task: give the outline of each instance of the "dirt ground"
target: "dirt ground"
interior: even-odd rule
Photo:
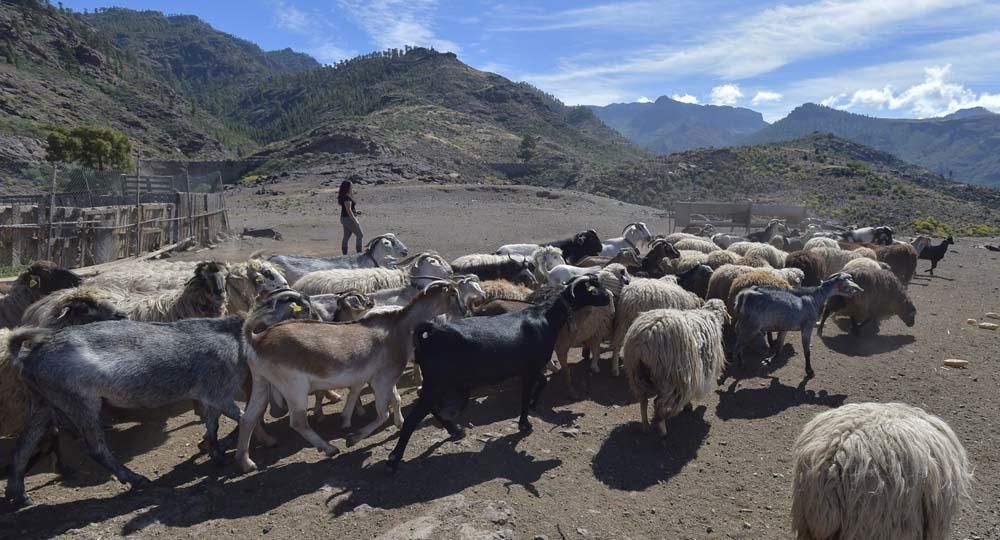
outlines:
[[[382,465],[395,443],[396,429],[391,425],[348,452],[339,423],[340,404],[327,406],[325,419],[315,425],[343,451],[330,460],[310,447],[281,419],[268,425],[281,442],[274,448],[251,448],[261,471],[242,476],[233,463],[215,467],[196,448],[203,431],[192,411],[180,408],[121,415],[109,436],[113,452],[132,469],[153,479],[153,486],[130,493],[74,445],[79,475],[68,481],[40,469],[26,479],[34,505],[15,512],[0,506],[0,538],[43,538],[61,535],[91,539],[133,534],[149,537],[221,537],[433,539],[514,538],[790,538],[791,474],[790,447],[804,424],[816,414],[849,402],[904,401],[943,417],[961,437],[975,466],[975,493],[953,529],[953,539],[1000,538],[1000,424],[995,420],[1000,403],[1000,334],[968,325],[965,320],[1000,310],[998,255],[977,247],[981,240],[958,239],[933,279],[922,275],[909,289],[919,310],[915,327],[907,328],[896,318],[884,324],[880,336],[856,340],[832,324],[813,344],[815,378],[805,383],[800,343],[794,334],[770,376],[746,379],[731,391],[723,387],[697,410],[672,419],[665,440],[643,433],[624,377],[613,379],[606,371],[585,378],[583,366],[574,363],[575,381],[588,380],[587,399],[571,400],[560,377],[546,388],[530,437],[517,434],[518,387],[484,389],[467,413],[468,437],[455,443],[430,419],[415,433],[399,472],[389,476]],[[542,198],[536,189],[523,187],[388,185],[359,187],[358,206],[367,235],[396,231],[412,251],[434,248],[449,256],[492,250],[506,242],[552,239],[591,226],[604,236],[617,235],[627,222],[643,220],[656,232],[670,232],[660,211],[566,191]],[[256,195],[245,189],[228,200],[234,228],[274,226],[286,240],[233,241],[213,250],[183,256],[237,260],[261,249],[277,252],[327,254],[339,252],[340,231],[334,186],[322,187],[317,179],[300,179],[268,187],[286,195]],[[969,369],[942,368],[944,358],[967,358]],[[412,380],[401,382],[405,406],[415,397]],[[1,441],[0,452],[5,462],[12,443]]]

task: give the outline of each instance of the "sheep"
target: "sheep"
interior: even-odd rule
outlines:
[[[621,250],[618,254],[612,257],[600,256],[589,256],[578,262],[576,266],[582,267],[605,266],[611,263],[618,263],[623,265],[627,268],[638,268],[642,263],[642,258],[637,250],[633,248],[626,248]]]
[[[31,305],[25,312],[21,325],[46,328],[54,330],[98,321],[124,319],[127,315],[119,309],[98,289],[84,287],[58,290]],[[0,437],[12,437],[21,432],[28,415],[30,403],[30,394],[15,369],[8,346],[12,330],[0,329]]]
[[[890,227],[886,226],[880,226],[878,227],[867,227],[844,232],[841,236],[841,240],[860,243],[872,243],[882,245],[891,245],[893,241],[894,230]]]
[[[583,347],[591,353],[591,368],[594,372],[598,371],[600,344],[612,334],[615,316],[615,306],[612,302],[606,305],[588,306],[578,308],[559,332],[554,349],[555,354],[560,367],[564,374],[567,387],[572,394],[576,395],[568,362],[568,353],[571,348]],[[623,265],[613,264],[606,267],[596,274],[601,285],[615,298],[620,296],[622,288],[630,283],[631,278]]]
[[[950,538],[951,522],[959,516],[962,504],[969,500],[973,472],[962,443],[945,421],[918,408],[900,403],[860,403],[846,405],[819,414],[807,423],[793,446],[792,526],[800,540],[924,539],[943,540]]]
[[[533,290],[522,285],[512,283],[506,280],[488,280],[481,281],[480,285],[484,292],[486,302],[494,300],[503,300],[526,301],[528,297],[532,294]]]
[[[453,271],[460,274],[475,274],[482,280],[504,279],[523,282],[527,281],[534,282],[538,279],[534,277],[535,265],[531,258],[519,255],[471,254],[462,256],[449,263]],[[531,277],[527,280],[526,275]]]
[[[803,272],[804,276],[802,284],[805,286],[817,286],[825,276],[824,271],[824,257],[814,250],[800,250],[789,254],[786,258],[785,264],[786,268],[795,268],[799,269]]]
[[[815,237],[808,240],[804,245],[803,249],[809,250],[822,247],[835,248],[840,249],[839,243],[836,239],[821,237]]]
[[[57,416],[68,420],[83,438],[90,454],[119,480],[134,487],[148,483],[148,479],[117,463],[107,446],[100,420],[102,403],[121,408],[158,407],[181,400],[196,400],[206,425],[205,442],[214,461],[221,461],[224,456],[217,435],[219,413],[238,421],[242,413],[233,398],[244,382],[248,371],[243,352],[243,318],[237,315],[224,318],[197,318],[168,323],[154,323],[119,320],[105,321],[70,327],[56,332],[50,329],[29,328],[17,331],[9,338],[13,362],[40,406],[34,409],[26,427],[19,438],[12,458],[6,494],[18,506],[29,502],[25,494],[23,478],[26,466],[38,442],[50,429]],[[255,318],[259,325],[307,312],[300,307],[304,302],[298,293],[287,290],[273,296],[295,299],[282,304],[281,310],[271,304],[270,315]],[[260,429],[257,436],[266,441],[271,438]]]
[[[472,390],[478,387],[497,384],[514,377],[521,379],[521,411],[518,426],[523,434],[533,429],[527,413],[536,407],[546,381],[542,370],[550,360],[559,333],[572,313],[585,306],[607,306],[612,300],[597,276],[584,276],[571,280],[561,292],[540,305],[527,308],[518,312],[490,317],[474,317],[443,323],[434,322],[417,325],[413,334],[416,361],[424,375],[424,383],[418,399],[405,419],[397,444],[388,457],[387,464],[392,471],[398,467],[412,433],[427,414],[433,414],[452,437],[462,437],[463,431],[455,422],[459,413],[466,408]]]
[[[620,351],[626,333],[630,325],[641,312],[656,309],[694,309],[702,305],[702,301],[697,295],[685,290],[675,283],[656,279],[634,278],[623,288],[620,296],[617,300],[614,327],[611,344],[612,356],[612,374],[617,377],[620,372]]]
[[[591,229],[576,233],[573,237],[539,244],[510,244],[502,246],[494,253],[499,254],[504,254],[530,256],[540,247],[547,246],[553,246],[560,249],[567,263],[572,264],[588,256],[599,255],[603,249],[603,245],[595,230]]]
[[[712,236],[711,241],[720,248],[724,250],[728,249],[734,243],[747,241],[745,237],[730,234],[720,233]]]
[[[723,329],[728,319],[725,307],[720,300],[709,300],[698,310],[657,309],[641,313],[630,326],[624,340],[623,355],[625,371],[632,393],[639,401],[643,429],[650,428],[647,413],[649,397],[655,396],[653,422],[661,435],[666,435],[666,421],[694,403],[703,400],[711,394],[717,377],[721,374],[726,359],[723,347]]]
[[[0,297],[0,328],[11,328],[17,326],[21,320],[25,310],[32,304],[48,294],[58,290],[80,286],[81,278],[71,271],[64,269],[49,261],[36,261],[18,276],[7,295]]]
[[[800,331],[807,378],[814,377],[814,372],[811,363],[811,335],[823,305],[830,297],[836,295],[851,296],[864,291],[846,273],[837,273],[821,283],[818,287],[805,287],[789,290],[754,287],[742,292],[737,296],[735,308],[736,315],[734,356],[741,367],[744,348],[752,341],[758,339],[763,332],[778,331],[778,338],[772,343],[771,356],[764,360],[767,364],[782,347],[787,331]]]
[[[273,255],[269,257],[268,261],[284,269],[284,275],[289,283],[294,283],[310,272],[335,269],[378,268],[393,267],[397,260],[407,256],[409,250],[402,241],[393,233],[386,233],[373,238],[362,253],[354,255],[347,255],[328,257],[318,257],[287,255]]]
[[[457,285],[446,281],[436,281],[429,285],[404,310],[372,316],[350,323],[337,323],[302,320],[278,323],[260,332],[250,325],[245,326],[244,337],[248,345],[247,360],[253,379],[253,389],[244,417],[240,419],[237,458],[243,473],[257,468],[248,453],[251,434],[259,423],[270,396],[269,385],[284,397],[289,406],[291,427],[315,447],[330,457],[339,451],[313,431],[306,418],[308,392],[317,390],[349,387],[351,391],[343,413],[349,418],[364,385],[370,385],[375,395],[377,417],[348,439],[347,446],[351,447],[383,425],[391,413],[396,427],[402,426],[401,404],[396,384],[411,355],[410,349],[411,337],[420,322],[429,320],[448,310],[451,303],[460,301]]]
[[[747,258],[758,257],[767,261],[770,266],[774,268],[784,268],[787,253],[768,244],[757,244],[749,247],[742,255]]]
[[[629,248],[640,250],[651,242],[654,237],[644,222],[635,222],[629,224],[624,227],[621,237],[607,239],[602,242],[603,248],[599,255],[612,257],[618,254],[622,249]]]
[[[845,268],[845,272],[849,272],[853,279],[864,291],[849,298],[835,296],[829,299],[824,307],[817,332],[821,335],[827,318],[832,314],[840,314],[850,317],[852,334],[857,334],[870,323],[873,331],[877,333],[880,321],[887,319],[894,315],[899,316],[907,327],[912,327],[915,323],[916,308],[899,279],[891,271],[877,268]]]
[[[772,219],[768,224],[764,230],[750,233],[746,238],[752,242],[767,242],[776,235],[781,234],[786,234],[788,230],[785,224],[785,220],[777,219]]]
[[[696,239],[700,237],[698,235],[682,232],[677,232],[662,236],[658,236],[655,238],[661,238],[667,242],[673,244],[681,240],[686,239]]]
[[[140,294],[113,288],[103,288],[104,292],[113,298],[113,302],[126,312],[133,321],[159,322],[171,322],[186,318],[207,317],[220,317],[226,315],[227,296],[225,282],[229,270],[224,263],[214,262],[202,262],[197,264],[193,276],[189,278],[183,289],[152,294]]]
[[[706,254],[722,249],[708,240],[700,238],[688,238],[677,241],[673,245],[677,250],[681,251],[685,250],[696,251]]]
[[[354,289],[364,293],[372,293],[379,290],[407,286],[412,277],[423,277],[448,278],[452,272],[451,266],[438,255],[428,252],[424,252],[413,257],[407,268],[388,269],[380,268],[323,270],[307,274],[293,284],[295,289],[307,295],[337,293],[345,290]]]
[[[548,274],[555,266],[566,263],[559,248],[548,246],[537,249],[532,255],[531,260],[534,267],[536,281],[540,283],[546,281]]]
[[[931,266],[928,270],[929,274],[933,275],[937,265],[944,257],[949,245],[953,245],[955,243],[952,236],[949,236],[938,245],[929,245],[919,252],[919,259],[927,260],[931,260]]]
[[[715,270],[726,264],[736,264],[736,262],[741,256],[733,252],[724,249],[708,254],[705,264]]]
[[[845,251],[838,248],[821,248],[808,250],[820,256],[820,276],[827,276],[841,271],[844,266],[851,260],[861,257],[866,257],[877,261],[877,256],[874,251],[869,248],[860,248],[850,251]]]

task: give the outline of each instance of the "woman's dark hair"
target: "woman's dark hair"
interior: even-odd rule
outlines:
[[[347,195],[350,191],[352,186],[352,181],[346,180],[341,183],[339,190],[339,196],[343,196]]]

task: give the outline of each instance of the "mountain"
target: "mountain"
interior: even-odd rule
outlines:
[[[968,109],[940,118],[911,120],[875,118],[851,113],[813,104],[805,104],[792,111],[788,116],[766,128],[744,138],[740,143],[749,144],[795,139],[814,132],[829,133],[889,152],[906,161],[923,166],[935,172],[958,181],[1000,186],[1000,116],[982,108]]]
[[[650,103],[618,103],[600,107],[596,106],[590,107],[600,119],[632,141],[654,152],[665,154],[696,148],[729,146],[739,141],[742,137],[760,130],[768,126],[760,113],[744,108],[726,106],[700,105],[684,103],[663,96]]]

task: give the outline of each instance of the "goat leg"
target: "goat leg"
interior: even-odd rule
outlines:
[[[519,420],[519,430],[525,434],[530,433],[533,429],[532,425],[528,419],[528,415],[536,383],[533,376],[524,376],[522,379],[522,395],[521,412]]]
[[[424,399],[418,398],[412,409],[406,417],[402,426],[396,446],[389,455],[387,462],[387,466],[391,471],[395,471],[398,467],[404,454],[408,442],[416,428],[420,423],[432,410]]]
[[[34,397],[32,405],[28,424],[18,438],[9,468],[9,477],[5,492],[5,496],[16,506],[31,505],[31,499],[26,495],[24,487],[24,475],[31,459],[39,443],[45,435],[49,433],[53,424],[52,409],[40,403],[38,399]]]

